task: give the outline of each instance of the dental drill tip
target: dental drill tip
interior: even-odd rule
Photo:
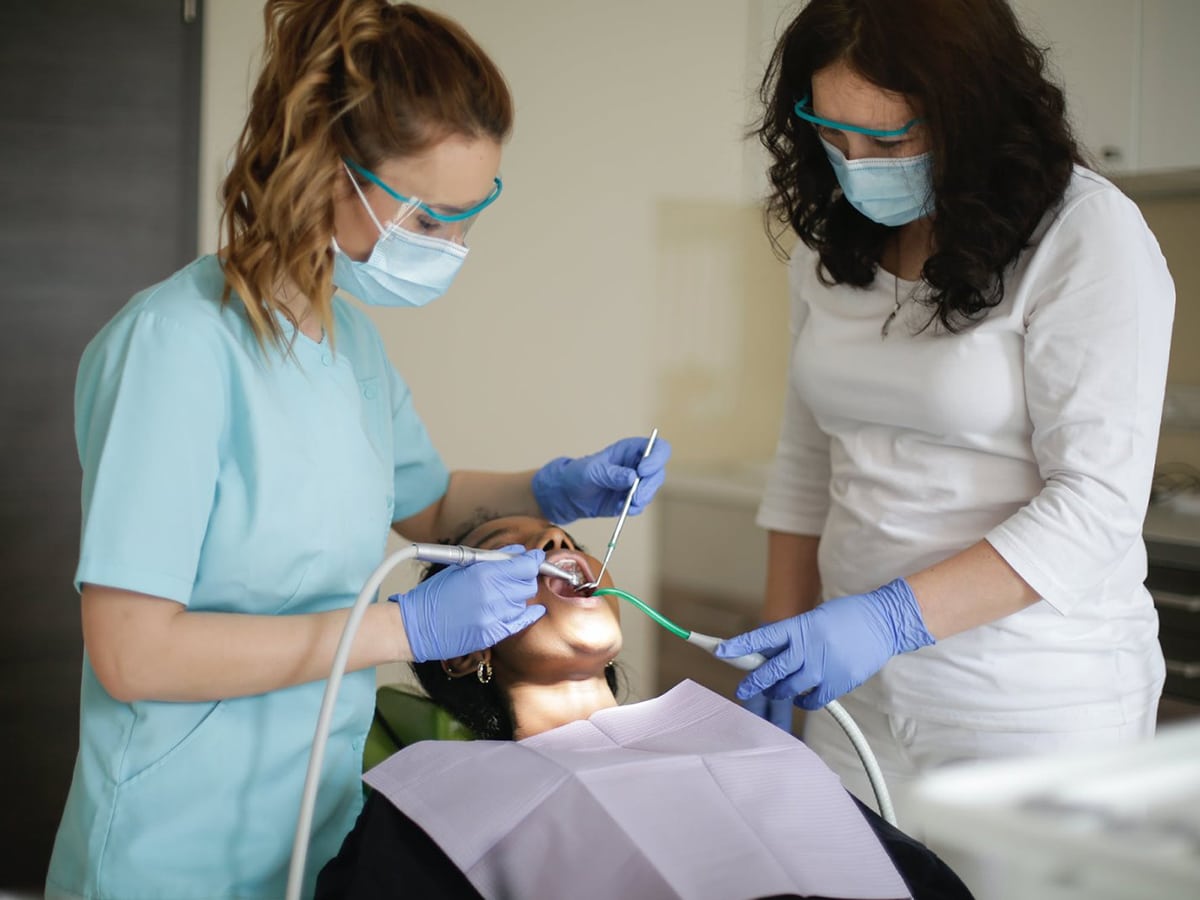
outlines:
[[[565,580],[575,588],[579,587],[583,577],[577,572],[570,572],[550,562],[543,562],[539,567],[540,574],[559,578]]]

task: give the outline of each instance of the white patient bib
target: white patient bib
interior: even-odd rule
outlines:
[[[597,712],[591,717],[519,742],[422,742],[402,750],[366,774],[364,779],[429,834],[485,897],[660,898],[751,898],[782,894],[839,898],[909,898],[905,883],[835,774],[798,740],[728,700],[686,680],[658,699]]]

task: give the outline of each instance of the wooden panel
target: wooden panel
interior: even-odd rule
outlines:
[[[196,241],[200,30],[183,24],[179,0],[41,0],[0,3],[0,292],[8,338],[0,366],[0,585],[7,611],[0,635],[0,772],[4,772],[4,815],[0,816],[0,889],[41,888],[78,746],[78,701],[82,648],[78,598],[72,584],[79,543],[80,475],[73,434],[73,389],[78,360],[87,341],[133,293],[166,276],[194,256]]]
[[[1194,702],[1165,696],[1160,700],[1157,721],[1160,726],[1182,721],[1193,719],[1200,717],[1200,701]]]

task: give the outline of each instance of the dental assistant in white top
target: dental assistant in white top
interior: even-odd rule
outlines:
[[[790,702],[812,711],[839,697],[864,728],[893,785],[946,762],[1128,740],[1152,733],[1164,672],[1141,532],[1155,457],[1175,294],[1160,250],[1133,202],[1084,166],[1068,125],[1062,92],[1043,75],[1043,55],[1023,34],[1005,0],[811,0],[785,31],[764,80],[761,138],[772,154],[770,210],[800,236],[790,267],[792,341],[787,402],[774,466],[757,521],[770,532],[764,627],[726,642],[723,655],[760,651],[773,657],[743,681],[738,696],[780,725],[790,718]],[[808,715],[805,738],[865,801],[871,800],[858,763],[826,716]]]

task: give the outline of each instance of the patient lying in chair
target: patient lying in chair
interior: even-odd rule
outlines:
[[[686,681],[654,701],[618,706],[615,659],[621,648],[620,611],[616,597],[580,597],[560,579],[541,578],[536,598],[548,612],[532,626],[488,649],[459,658],[413,665],[429,697],[474,732],[477,742],[421,742],[404,749],[368,773],[366,780],[374,789],[354,829],[318,880],[317,897],[713,897],[970,897],[964,886],[940,860],[853,800],[827,768],[796,739],[701,686]],[[547,559],[591,579],[600,567],[565,532],[538,518],[506,517],[486,521],[462,537],[461,544],[490,548],[516,543],[547,550]]]

